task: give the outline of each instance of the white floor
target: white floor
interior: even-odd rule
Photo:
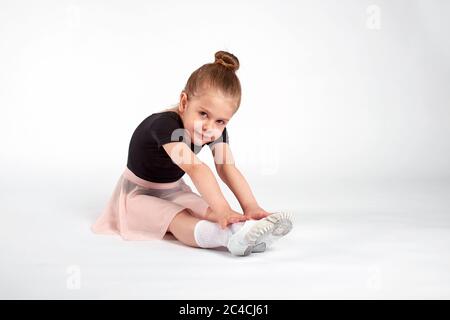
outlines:
[[[326,189],[305,185],[277,198],[273,198],[274,190],[256,187],[258,195],[267,199],[267,205],[275,208],[278,203],[295,214],[297,221],[292,232],[273,246],[270,251],[241,258],[232,256],[224,250],[195,249],[180,244],[172,238],[151,242],[136,242],[124,241],[117,236],[101,236],[92,234],[89,228],[110,191],[98,191],[95,183],[106,185],[100,181],[74,180],[59,185],[56,199],[51,199],[46,191],[54,187],[49,181],[38,188],[27,185],[2,185],[2,215],[0,251],[0,299],[82,299],[113,298],[138,299],[345,299],[450,298],[450,184],[429,181],[400,184],[335,184]]]

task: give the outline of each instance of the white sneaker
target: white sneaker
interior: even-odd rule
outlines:
[[[276,212],[260,220],[266,220],[273,224],[273,227],[271,228],[271,232],[261,235],[256,242],[256,243],[252,250],[252,253],[258,253],[263,252],[272,245],[275,241],[279,239],[291,231],[293,226],[293,219],[292,215],[287,213],[281,212]]]
[[[245,222],[241,229],[232,235],[229,240],[227,247],[230,252],[234,255],[242,256],[246,256],[253,252],[262,252],[276,240],[287,234],[292,228],[292,217],[285,213],[274,213],[267,217],[259,220],[249,220]]]

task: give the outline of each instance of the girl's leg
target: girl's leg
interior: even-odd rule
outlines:
[[[292,219],[288,214],[278,212],[260,220],[249,220],[244,223],[223,229],[216,223],[210,221],[198,219],[190,214],[190,209],[184,209],[177,214],[170,223],[168,230],[181,242],[192,247],[213,248],[224,246],[233,254],[238,255],[247,255],[253,252],[261,252],[265,250],[265,247],[275,240],[287,234],[292,228]],[[262,243],[264,248],[257,249]]]
[[[169,226],[168,231],[172,233],[179,241],[187,245],[194,247],[208,248],[227,247],[232,232],[230,228],[222,229],[217,223],[196,218],[191,213],[190,209],[184,209],[177,214]],[[209,206],[207,212],[211,211],[210,210]]]
[[[172,220],[168,228],[168,231],[173,234],[176,239],[185,244],[194,247],[199,247],[195,240],[194,234],[195,226],[200,220],[189,213],[187,209],[184,209],[177,214]]]

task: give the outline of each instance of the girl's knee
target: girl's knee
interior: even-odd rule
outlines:
[[[174,217],[169,225],[168,231],[169,231],[174,234],[173,230],[187,225],[188,225],[190,221],[191,223],[195,222],[196,218],[193,217],[191,209],[185,208],[177,213]]]
[[[195,226],[199,220],[191,215],[189,212],[190,209],[183,209],[175,216],[169,225],[168,230],[171,233],[180,241],[190,246],[197,246],[194,237],[194,232]]]

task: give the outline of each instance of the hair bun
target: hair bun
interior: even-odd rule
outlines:
[[[239,61],[237,57],[230,53],[225,51],[219,51],[215,53],[215,61],[214,63],[220,64],[233,71],[237,71],[239,68]]]

